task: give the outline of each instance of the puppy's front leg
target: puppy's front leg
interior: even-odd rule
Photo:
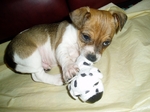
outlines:
[[[63,43],[61,46],[60,44],[56,51],[56,56],[60,66],[62,67],[63,77],[64,81],[66,82],[73,77],[79,72],[79,68],[78,67],[75,63],[76,60],[79,55],[79,54],[76,47],[74,46],[70,47],[72,46],[64,47]]]
[[[79,68],[78,67],[73,61],[69,60],[67,61],[70,63],[65,63],[63,67],[62,65],[63,77],[64,81],[66,82],[72,78],[79,72]]]

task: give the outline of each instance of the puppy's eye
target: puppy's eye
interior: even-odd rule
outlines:
[[[104,47],[108,46],[109,44],[110,46],[111,41],[104,41],[103,44]]]
[[[90,42],[91,38],[87,35],[86,34],[82,34],[82,39],[86,42]]]

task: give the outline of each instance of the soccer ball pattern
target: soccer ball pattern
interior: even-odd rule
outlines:
[[[81,101],[85,102],[94,103],[99,100],[101,99],[104,89],[103,85],[101,80],[103,76],[98,68],[92,66],[93,64],[92,62],[88,60],[83,56],[79,56],[76,62],[76,63],[79,67],[80,71],[79,72],[75,77],[70,80],[68,86],[68,90],[71,96],[75,99],[79,98]]]

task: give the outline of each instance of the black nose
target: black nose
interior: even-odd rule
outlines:
[[[87,57],[87,59],[93,62],[95,62],[97,60],[96,55],[92,54],[88,54]]]
[[[97,93],[97,94],[89,98],[86,102],[89,103],[94,103],[101,99],[103,94],[103,92],[99,93]]]

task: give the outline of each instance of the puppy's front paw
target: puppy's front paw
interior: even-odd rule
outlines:
[[[77,65],[75,64],[70,64],[66,66],[65,66],[63,70],[63,78],[65,82],[66,82],[75,76],[79,71],[79,69]]]

